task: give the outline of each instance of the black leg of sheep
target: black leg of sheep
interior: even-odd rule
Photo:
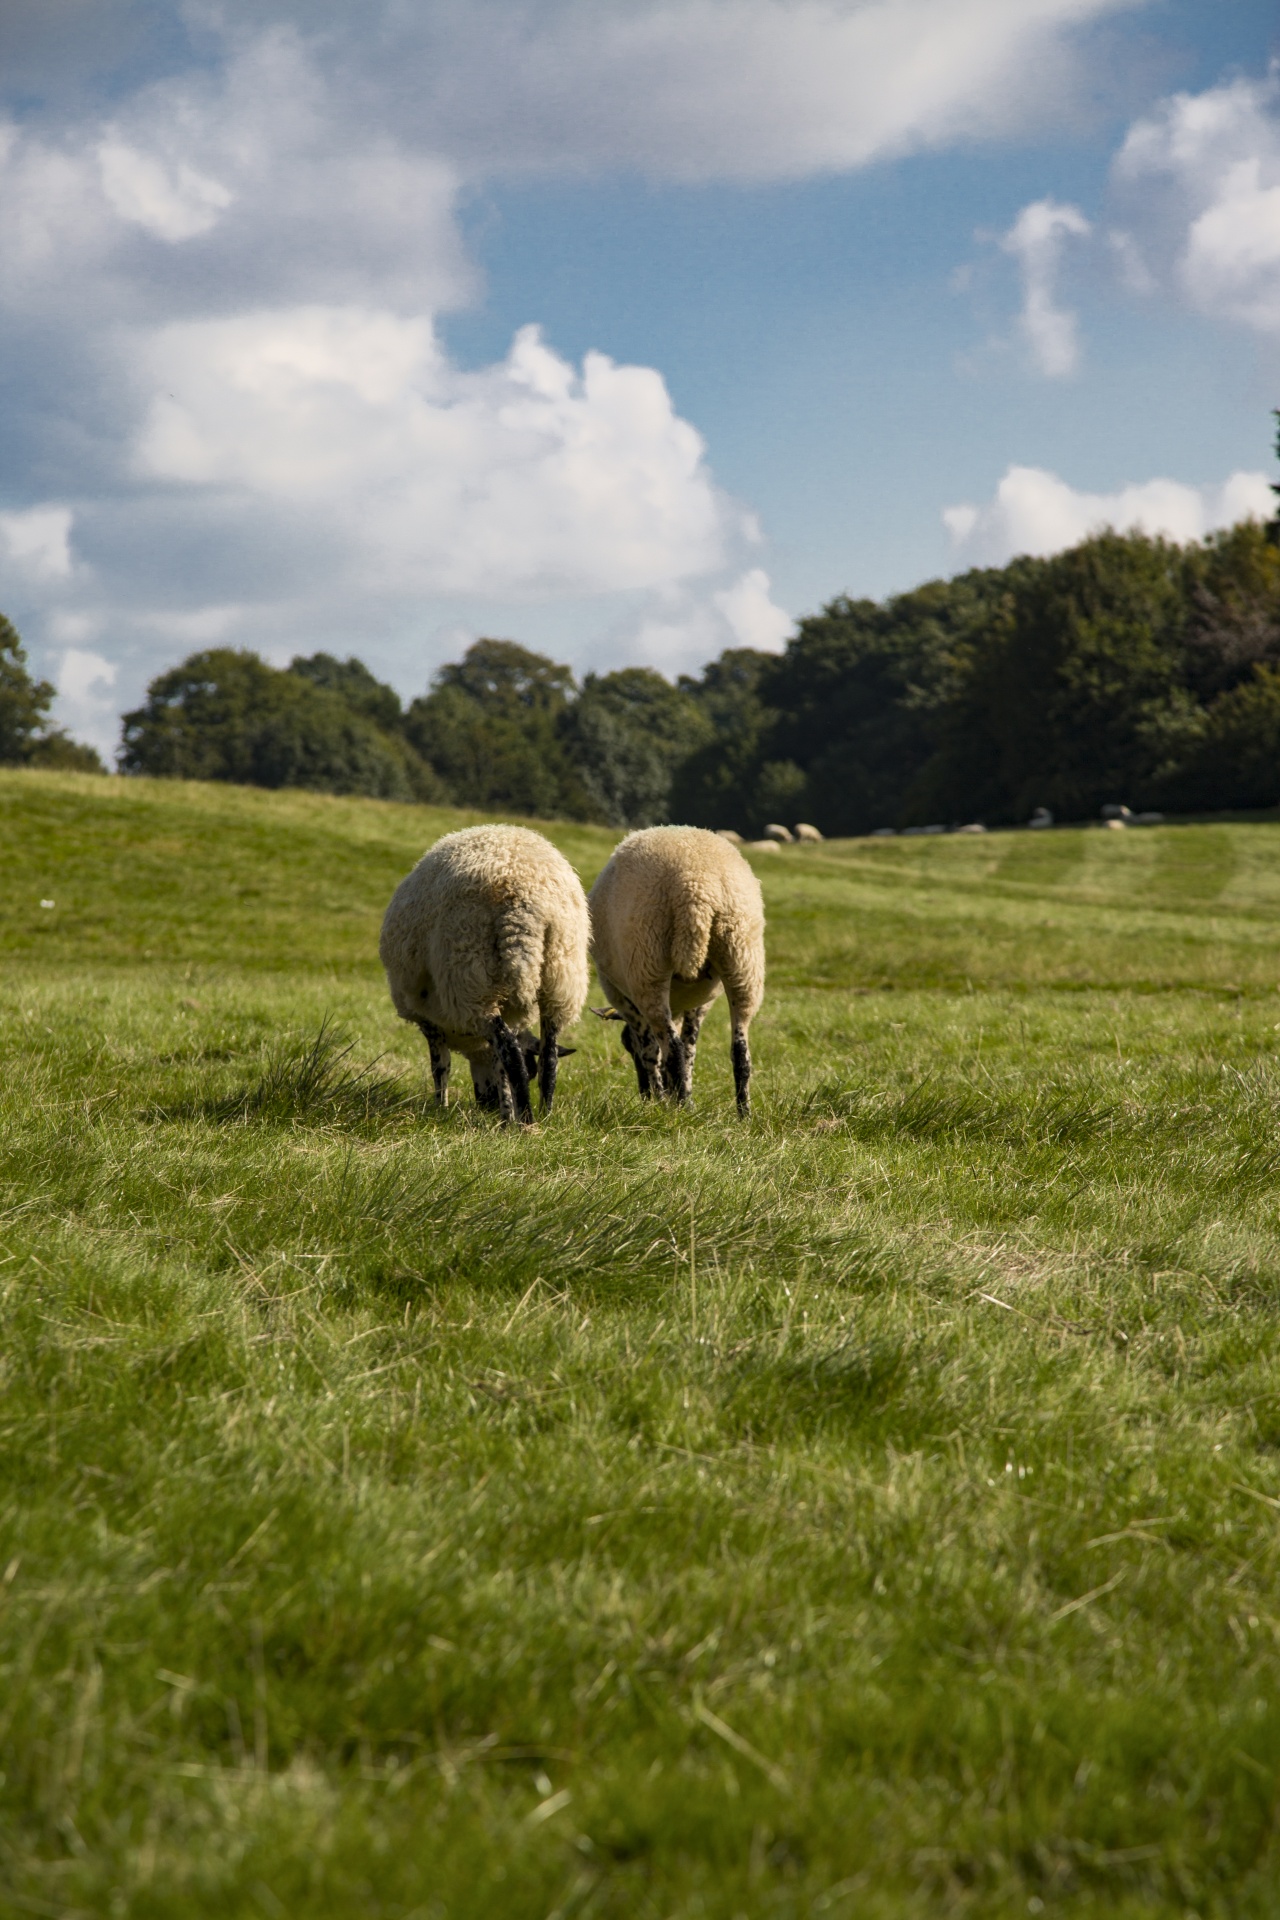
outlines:
[[[436,1102],[441,1106],[446,1105],[447,1089],[451,1066],[451,1054],[446,1044],[441,1030],[428,1021],[418,1021],[418,1025],[429,1047]]]
[[[687,1083],[690,1096],[692,1092],[692,1082],[698,1042],[702,1023],[705,1016],[705,1007],[697,1007],[685,1012],[681,1025],[681,1037],[686,1061]]]
[[[548,1115],[554,1100],[557,1080],[558,1062],[561,1052],[557,1040],[557,1028],[544,1023],[540,1043],[538,1070],[538,1081],[542,1112]]]
[[[495,1016],[492,1023],[492,1043],[502,1074],[502,1110],[504,1122],[514,1118],[524,1125],[531,1125],[533,1121],[527,1066],[518,1038],[500,1016]]]
[[[735,1026],[732,1038],[732,1060],[738,1111],[743,1118],[750,1114],[749,1084],[751,1073],[751,1062],[746,1030]]]
[[[663,1068],[670,1090],[678,1104],[687,1104],[691,1097],[691,1064],[681,1036],[673,1025],[668,1027],[664,1049]]]
[[[639,1094],[642,1100],[647,1100],[653,1097],[654,1090],[652,1076],[637,1045],[630,1025],[624,1025],[621,1038],[624,1049],[632,1058],[636,1071]]]

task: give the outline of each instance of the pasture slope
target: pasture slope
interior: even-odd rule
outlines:
[[[772,958],[749,1125],[734,1118],[722,1001],[700,1050],[695,1111],[641,1110],[617,1039],[587,1021],[551,1121],[524,1136],[424,1102],[426,1048],[392,1017],[375,956],[379,916],[397,878],[455,814],[315,796],[7,772],[0,776],[5,972],[0,1187],[0,1909],[4,1914],[432,1920],[757,1920],[761,1916],[1267,1916],[1280,1911],[1280,825],[1255,823],[801,846],[761,860]],[[550,827],[589,884],[613,837]]]

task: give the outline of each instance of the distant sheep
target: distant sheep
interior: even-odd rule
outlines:
[[[762,837],[780,844],[791,844],[795,836],[785,825],[780,823],[769,823],[764,827]]]
[[[588,991],[588,912],[582,885],[564,857],[541,834],[518,826],[492,825],[464,829],[441,837],[397,888],[383,921],[379,951],[397,1014],[419,1027],[429,1045],[437,1101],[444,1104],[453,1050],[468,1058],[478,1106],[497,1109],[505,1121],[532,1122],[529,1079],[536,1066],[543,1112],[551,1110],[560,1053],[556,1037],[580,1016]],[[538,1022],[540,1040],[529,1030]]]
[[[795,838],[798,842],[819,843],[823,841],[824,836],[819,829],[808,823],[798,823],[795,828]]]
[[[741,854],[720,835],[699,828],[666,826],[640,830],[622,841],[597,879],[590,895],[592,951],[603,990],[616,1012],[603,1016],[623,1021],[623,1045],[634,1060],[641,1097],[671,1093],[680,1101],[689,1100],[698,1038],[705,1011],[723,986],[728,996],[732,1028],[732,1060],[739,1113],[749,1113],[749,1025],[762,1000],[764,981],[764,914],[759,882]]]

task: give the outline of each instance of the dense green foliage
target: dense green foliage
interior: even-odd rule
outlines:
[[[365,681],[376,690],[378,684],[357,661],[342,665],[322,654],[287,671],[274,670],[249,651],[216,649],[196,654],[151,682],[145,706],[124,716],[121,767],[126,773],[250,784],[269,788],[298,787],[387,798],[411,798],[419,784],[401,741],[368,716]]]
[[[756,1113],[735,1120],[722,1006],[705,1029],[693,1112],[642,1110],[615,1036],[587,1020],[548,1124],[506,1135],[463,1099],[441,1114],[424,1103],[425,1049],[392,1015],[375,957],[378,915],[425,842],[468,817],[413,806],[165,781],[92,781],[20,771],[0,776],[5,961],[0,1092],[0,1911],[145,1920],[287,1914],[291,1920],[736,1920],[1011,1920],[1014,1915],[1263,1919],[1275,1911],[1280,1734],[1277,1117],[1280,1112],[1280,826],[1237,824],[798,846],[758,862],[769,911],[770,990],[754,1031]],[[589,882],[613,836],[587,826],[549,829]]]
[[[0,613],[0,764],[33,766],[87,772],[103,772],[99,756],[92,748],[75,741],[48,721],[48,712],[56,692],[50,682],[33,680],[26,665],[27,656],[15,626]]]
[[[1107,802],[1182,813],[1280,806],[1280,549],[1269,528],[1252,521],[1184,547],[1140,534],[1099,533],[1067,552],[936,581],[881,603],[842,596],[803,620],[781,656],[734,648],[674,685],[650,668],[628,668],[576,682],[570,668],[507,640],[479,639],[407,707],[359,661],[319,653],[279,673],[248,653],[200,653],[152,683],[145,708],[125,717],[124,770],[420,800],[631,827],[671,818],[756,833],[770,820],[809,819],[830,835],[860,834],[889,825],[1023,822],[1039,806],[1068,821],[1094,817]],[[49,691],[21,685],[28,729]]]
[[[1270,669],[1280,666],[1280,553],[1255,522],[1183,548],[1138,534],[1102,533],[1059,555],[959,576],[877,604],[841,599],[800,624],[797,636],[758,681],[761,721],[743,783],[753,826],[768,816],[780,765],[792,770],[791,815],[807,816],[830,833],[862,833],[879,826],[981,819],[994,823],[1024,820],[1040,805],[1067,819],[1089,818],[1108,802],[1184,811],[1280,805],[1280,769]]]

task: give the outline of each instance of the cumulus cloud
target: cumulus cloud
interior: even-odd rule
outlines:
[[[0,579],[15,574],[33,583],[60,581],[70,576],[72,564],[70,545],[72,511],[65,505],[48,504],[0,513]]]
[[[1239,78],[1196,95],[1178,93],[1132,126],[1117,156],[1113,170],[1119,190],[1130,198],[1149,233],[1152,255],[1163,260],[1187,299],[1200,310],[1271,335],[1280,334],[1280,67],[1262,80]]]
[[[533,326],[520,330],[505,361],[476,373],[459,372],[440,354],[429,321],[357,309],[309,308],[176,325],[141,343],[141,377],[157,388],[134,449],[137,469],[145,478],[208,488],[309,516],[333,566],[378,577],[381,591],[512,596],[661,587],[723,564],[728,518],[705,467],[701,437],[676,415],[660,374],[588,353],[580,372],[552,351]]]
[[[713,603],[726,622],[737,646],[765,651],[779,651],[795,625],[792,617],[772,601],[769,576],[762,568],[751,568],[729,588],[714,595]]]
[[[114,694],[118,671],[117,665],[93,650],[69,646],[62,653],[57,670],[54,718],[76,737],[95,745],[110,766],[119,731]]]
[[[1057,304],[1057,281],[1065,241],[1070,237],[1084,238],[1091,232],[1090,223],[1077,208],[1045,198],[1026,205],[999,244],[1018,261],[1023,284],[1023,305],[1018,324],[1035,368],[1047,378],[1064,378],[1076,372],[1080,358],[1076,314]]]
[[[629,169],[674,180],[782,180],[862,166],[886,156],[1006,133],[1074,110],[1078,31],[1135,0],[636,0],[623,7],[584,7],[579,0],[376,0],[374,5],[103,0],[87,13],[73,0],[14,0],[0,11],[0,74],[12,80],[15,117],[0,123],[0,346],[14,403],[0,460],[0,565],[13,610],[56,664],[67,651],[119,662],[117,683],[93,682],[93,698],[134,698],[145,675],[208,636],[277,653],[317,643],[406,658],[412,634],[485,618],[503,602],[599,601],[601,630],[618,631],[618,596],[655,595],[645,646],[696,665],[681,648],[780,644],[788,624],[754,561],[751,519],[717,491],[697,429],[678,415],[659,369],[619,364],[601,348],[572,365],[530,326],[493,365],[462,368],[441,346],[440,317],[473,299],[479,282],[457,222],[464,194],[497,175]],[[40,493],[22,492],[22,463],[39,448]],[[401,679],[427,677],[424,641]]]
[[[1154,479],[1106,494],[1076,490],[1050,471],[1012,465],[1002,477],[992,500],[981,505],[962,504],[946,508],[942,515],[958,558],[969,564],[1002,565],[1016,554],[1048,555],[1065,549],[1103,527],[1161,535],[1184,542],[1252,516],[1269,519],[1275,503],[1264,474],[1238,471],[1219,486],[1197,487],[1166,479]]]
[[[770,576],[755,566],[746,570],[726,588],[709,591],[695,587],[676,590],[661,597],[661,603],[611,631],[588,665],[608,666],[620,660],[651,666],[671,676],[683,672],[694,672],[727,648],[746,647],[778,652],[794,628],[794,618],[772,600]]]

